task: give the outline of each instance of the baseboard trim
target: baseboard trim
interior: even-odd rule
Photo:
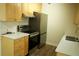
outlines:
[[[50,43],[45,43],[48,45],[54,46],[57,47],[57,46]]]

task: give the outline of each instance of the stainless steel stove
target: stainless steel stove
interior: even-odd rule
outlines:
[[[29,29],[29,26],[25,25],[19,25],[21,26],[17,26],[17,30],[18,32],[29,33],[30,34],[29,37],[29,50],[30,50],[36,46],[38,45],[38,47],[40,42],[39,39],[40,39],[39,36],[39,32]]]

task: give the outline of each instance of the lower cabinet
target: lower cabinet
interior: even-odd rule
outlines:
[[[69,55],[65,55],[67,54],[57,52],[57,55],[55,56],[67,56]]]
[[[27,36],[17,39],[13,39],[6,37],[3,36],[1,42],[2,42],[1,46],[2,44],[1,49],[2,47],[2,53],[1,51],[2,56],[24,56],[28,54],[28,36],[26,37]]]
[[[0,37],[0,57],[1,55],[1,35]]]

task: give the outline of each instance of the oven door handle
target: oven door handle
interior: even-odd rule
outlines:
[[[40,34],[33,34],[35,35],[30,35],[30,37],[34,37]]]

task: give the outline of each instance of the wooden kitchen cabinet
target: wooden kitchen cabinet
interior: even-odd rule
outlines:
[[[6,15],[5,17],[6,13],[5,15],[6,11],[5,8],[6,10],[6,6],[5,5],[7,4],[0,3],[0,21],[5,21]]]
[[[75,24],[78,25],[79,25],[79,4],[77,4],[76,7],[76,11],[75,20]]]
[[[17,39],[13,39],[6,37],[2,36],[2,40],[1,43],[2,41],[1,45],[2,51],[2,56],[24,56],[28,54],[28,36],[26,37],[27,36]]]
[[[42,4],[40,3],[23,3],[22,6],[22,11],[25,16],[33,16],[33,12],[39,12],[40,13],[41,12]]]
[[[68,56],[70,55],[65,55],[67,54],[57,52],[57,55],[55,56]]]
[[[0,57],[1,55],[1,35],[0,37]]]
[[[0,21],[21,21],[22,14],[21,3],[1,3],[0,6]]]

